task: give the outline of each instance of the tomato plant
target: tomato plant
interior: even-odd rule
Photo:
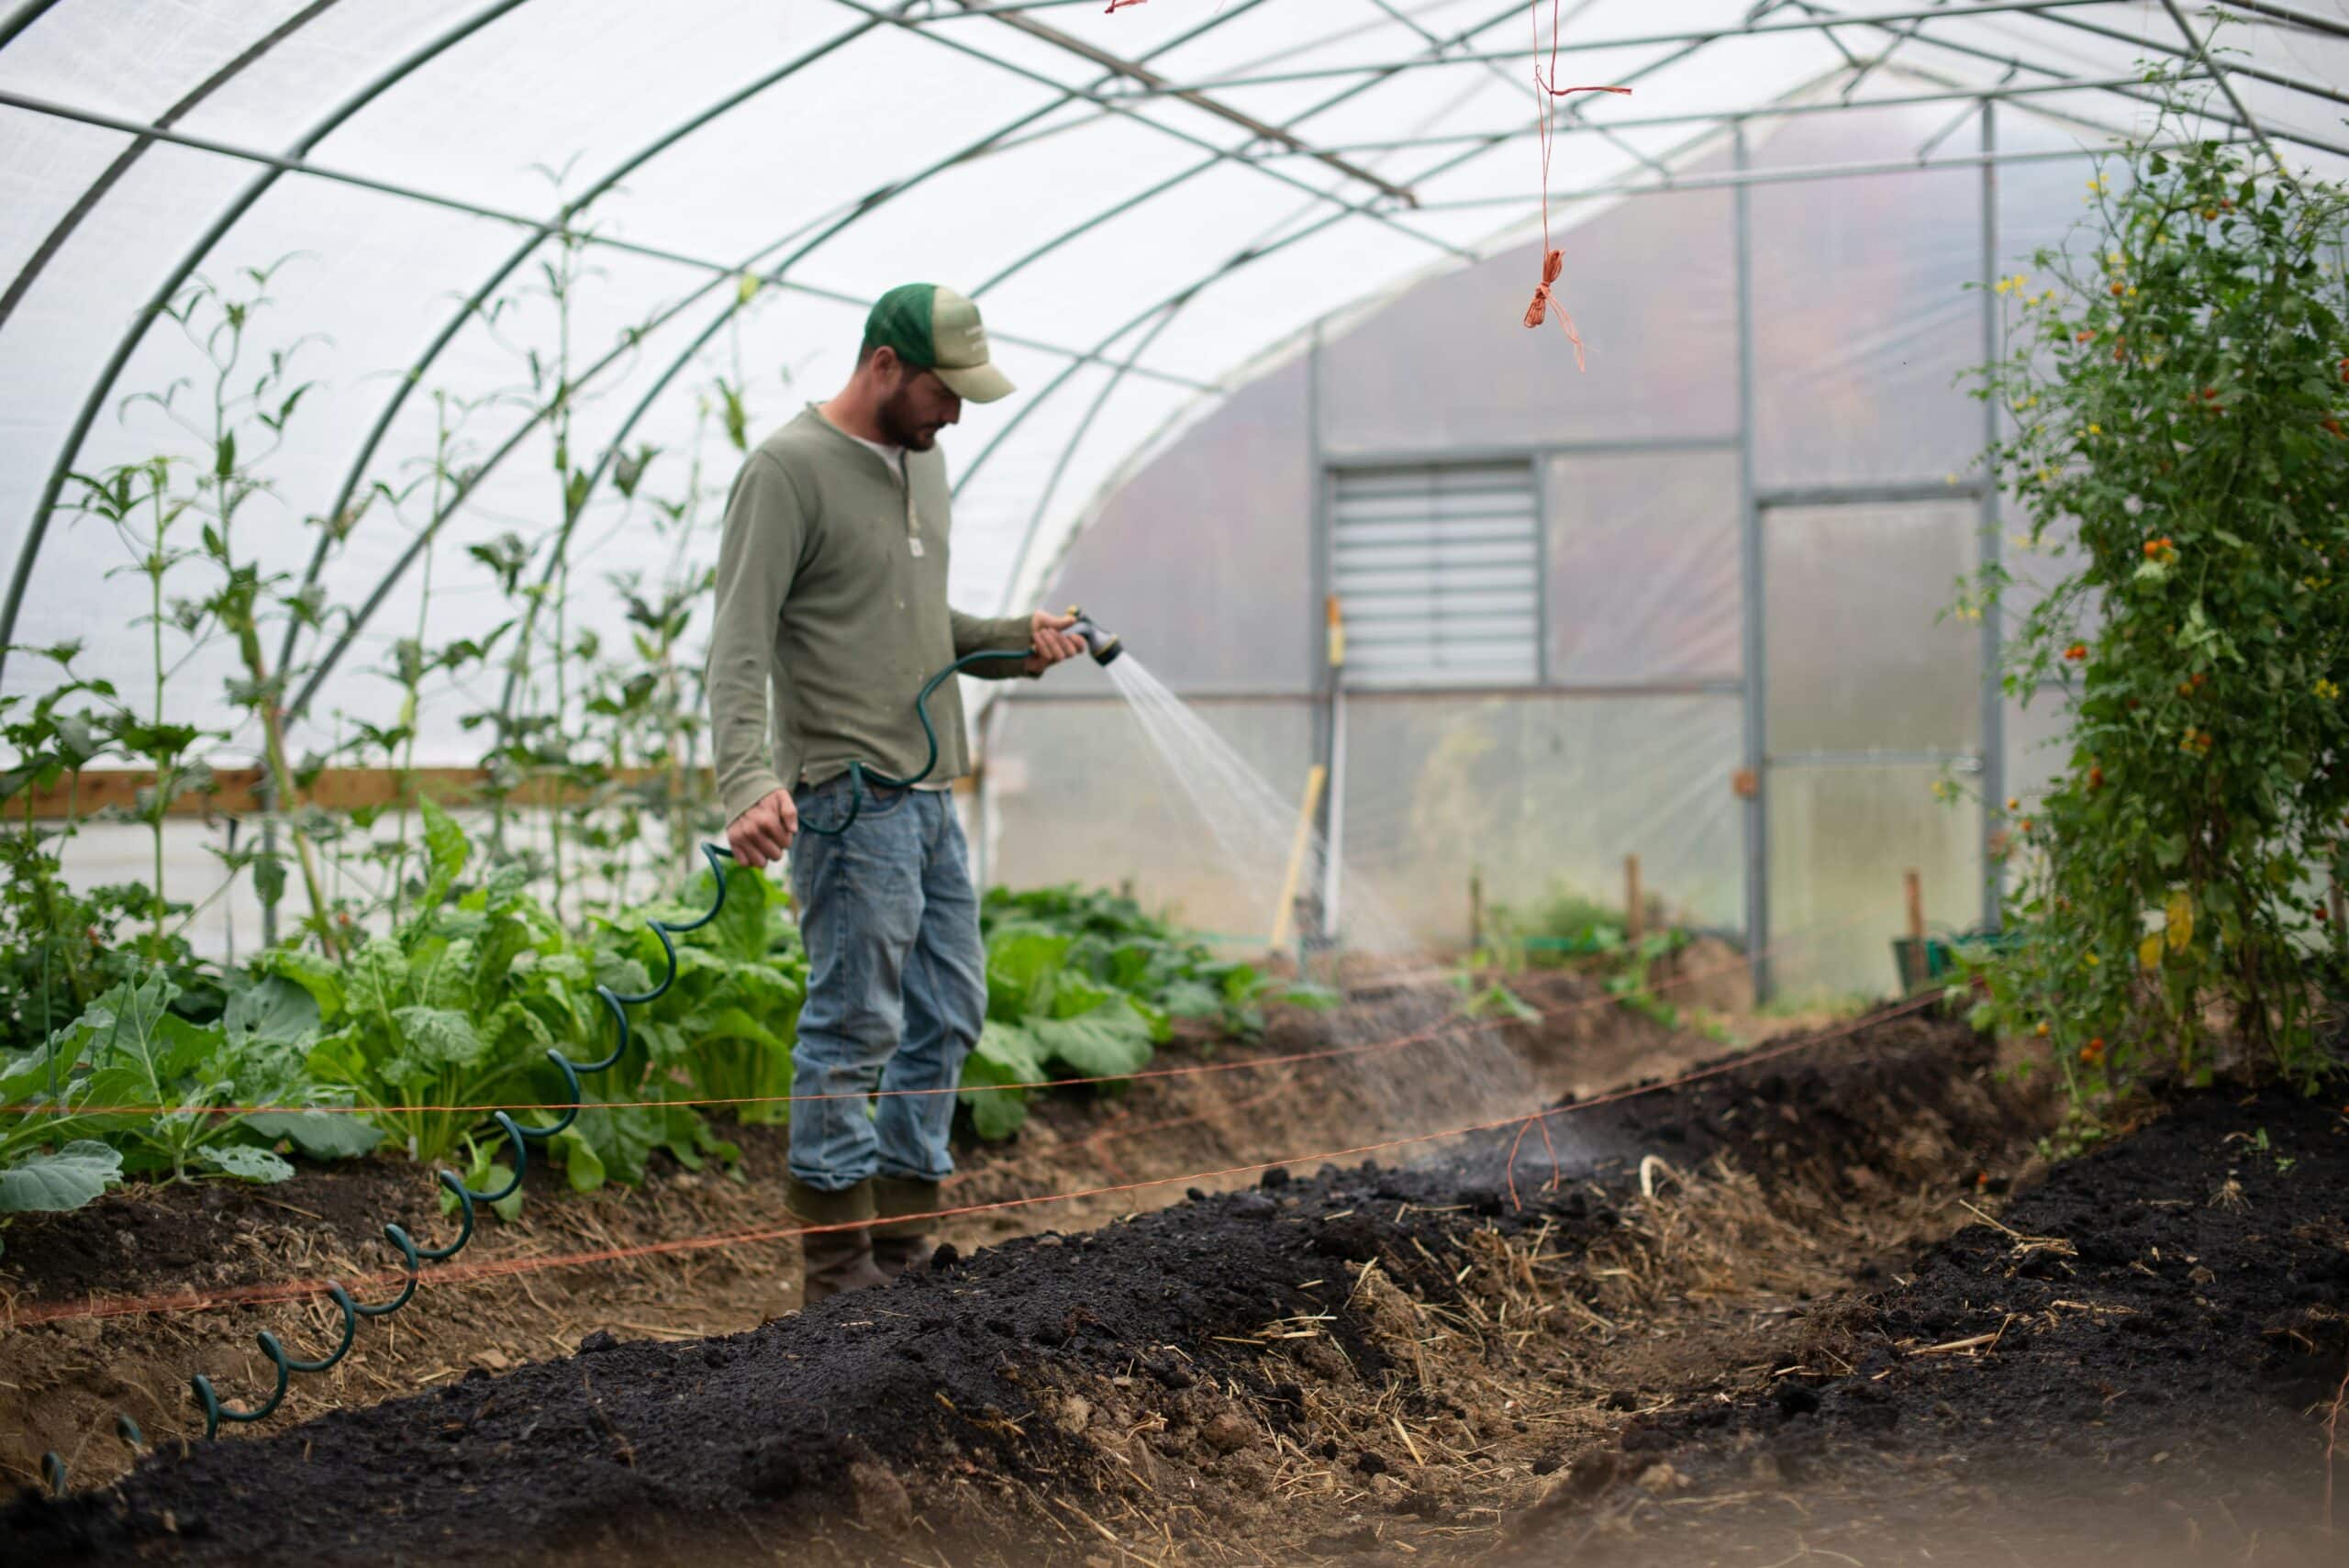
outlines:
[[[2349,448],[2333,431],[2349,409],[2349,305],[2343,272],[2349,191],[2317,182],[2256,177],[2235,147],[2203,142],[2127,153],[2127,177],[2092,180],[2091,211],[2072,245],[2036,258],[2055,286],[2004,280],[2013,352],[1983,371],[1978,393],[2010,412],[2013,434],[1990,451],[1998,474],[2029,516],[2028,544],[2064,562],[2064,572],[2012,637],[2005,685],[2026,701],[2052,686],[2069,717],[2068,758],[2017,837],[2007,912],[2015,944],[1982,970],[1981,1022],[2052,1039],[2053,1058],[2081,1104],[2154,1072],[2206,1080],[2222,1037],[2266,1069],[2310,1084],[2325,1071],[2318,1012],[2344,995],[2343,938],[2321,918],[2326,879],[2340,877],[2349,786],[2349,710],[2340,699],[2349,638]],[[2011,579],[1989,569],[1974,601],[1993,604]]]

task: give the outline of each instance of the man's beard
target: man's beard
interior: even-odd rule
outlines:
[[[913,451],[928,451],[935,446],[936,428],[918,423],[908,405],[911,400],[908,391],[902,390],[892,395],[879,408],[877,417],[887,442]]]

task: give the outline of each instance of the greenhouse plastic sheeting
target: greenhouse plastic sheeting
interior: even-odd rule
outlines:
[[[998,711],[991,723],[985,806],[988,878],[1016,887],[1071,883],[1111,888],[1129,882],[1150,907],[1165,910],[1192,928],[1264,942],[1273,929],[1285,862],[1271,842],[1286,837],[1286,824],[1256,825],[1233,840],[1244,863],[1235,864],[1184,779],[1152,748],[1129,709],[1119,701],[1015,701]],[[1199,717],[1286,801],[1299,798],[1307,771],[1313,712],[1301,701],[1255,700],[1196,703]],[[1238,803],[1219,797],[1210,803],[1219,814],[1244,810]]]
[[[1910,479],[1969,469],[1980,449],[1981,417],[1957,378],[1980,360],[1979,304],[1965,286],[1979,275],[1980,176],[1969,171],[1936,171],[1758,186],[1753,193],[1757,479],[1765,486]],[[1790,125],[1765,147],[1761,165],[1877,161],[1915,146],[1949,117],[1933,109],[1903,109]]]
[[[316,383],[242,521],[244,551],[298,580],[310,567],[317,518],[386,489],[320,565],[326,634],[295,639],[299,744],[321,750],[396,702],[381,673],[395,639],[479,628],[504,612],[473,548],[516,534],[544,570],[562,501],[551,442],[527,406],[535,353],[542,403],[555,327],[540,286],[545,225],[583,197],[586,272],[573,291],[575,462],[603,475],[571,535],[573,630],[624,634],[625,584],[708,560],[713,539],[654,532],[650,503],[721,492],[736,456],[707,415],[720,376],[742,393],[753,435],[845,374],[864,302],[903,277],[932,275],[979,294],[1022,397],[971,413],[949,443],[961,490],[954,590],[974,610],[1027,603],[1116,475],[1308,325],[1429,277],[1397,331],[1428,351],[1410,371],[1334,332],[1326,432],[1335,447],[1732,432],[1727,195],[1696,187],[1655,201],[1644,245],[1615,240],[1626,215],[1588,198],[1612,185],[1721,172],[1720,113],[1760,108],[1798,92],[2096,84],[2031,101],[2089,139],[2144,123],[2144,104],[2121,95],[2141,61],[2190,59],[2210,9],[2188,5],[2189,40],[2162,7],[2043,0],[1835,15],[1819,5],[1594,0],[1565,9],[1564,72],[1638,91],[1564,109],[1620,128],[1559,137],[1553,230],[1568,250],[1559,301],[1584,328],[1595,372],[1575,377],[1556,334],[1519,331],[1537,183],[1524,5],[1464,0],[1157,0],[1108,12],[1096,0],[218,0],[202,6],[28,0],[0,13],[0,274],[10,280],[0,324],[0,540],[19,589],[15,643],[83,639],[85,670],[128,684],[141,662],[111,541],[44,502],[76,473],[164,452],[195,462],[203,445],[140,392],[161,392],[201,368],[190,343],[140,312],[184,272],[234,289],[243,268],[274,268],[256,345],[303,344],[295,376]],[[1943,172],[1756,191],[1757,305],[1778,334],[1763,355],[1765,483],[1956,462],[1971,449],[1964,417],[1929,419],[1967,341],[1965,307],[1940,290],[1966,268],[1967,174]],[[2231,28],[2234,98],[2301,163],[2338,170],[2342,38],[2265,15]],[[1935,242],[1838,298],[1804,264],[1891,224]],[[500,692],[429,692],[421,761],[470,761]],[[457,452],[479,483],[444,521],[416,487],[441,406],[463,412]],[[225,722],[217,648],[184,672],[187,719]],[[1875,408],[1829,398],[1850,365],[1882,367],[1894,399]],[[1808,127],[1756,125],[1759,164],[1801,160]],[[636,502],[607,483],[619,449],[657,451]],[[35,690],[47,673],[19,655],[5,689]],[[1289,655],[1232,662],[1289,680]],[[1882,110],[1888,148],[1920,119]],[[1505,273],[1459,269],[1508,251]]]
[[[1939,931],[1971,928],[1980,907],[1981,819],[1979,813],[1937,798],[1931,787],[1937,771],[1920,766],[1881,765],[1782,770],[1772,776],[1770,798],[1771,968],[1777,993],[1796,1001],[1831,996],[1877,996],[1899,990],[1888,941],[1906,929],[1904,872],[1918,871],[1929,928]]]
[[[1557,327],[1529,333],[1517,328],[1541,260],[1529,250],[1428,282],[1377,314],[1375,331],[1351,331],[1331,342],[1325,358],[1323,437],[1332,454],[1383,455],[1389,452],[1632,439],[1658,432],[1734,439],[1737,424],[1731,196],[1718,189],[1650,197],[1609,210],[1575,228],[1558,293],[1587,346],[1587,372],[1577,372],[1574,354]],[[1668,281],[1659,278],[1659,258],[1669,258]]]
[[[1487,903],[1530,910],[1562,890],[1620,905],[1625,854],[1642,856],[1643,882],[1682,920],[1734,929],[1742,911],[1737,802],[1729,786],[1739,755],[1739,705],[1733,697],[1493,697],[1357,696],[1348,699],[1340,925],[1347,929],[1392,922],[1429,945],[1460,945],[1468,935],[1470,874],[1481,874]]]
[[[1733,684],[1740,679],[1742,617],[1739,542],[1740,463],[1734,450],[1679,452],[1671,456],[1582,454],[1554,458],[1547,463],[1551,519],[1548,577],[1552,679],[1563,684],[1622,685],[1711,681]]]
[[[1147,481],[1119,487],[1052,585],[1053,604],[1079,603],[1099,617],[1159,678],[1181,691],[1304,693],[1309,690],[1318,625],[1305,611],[1311,562],[1314,485],[1308,429],[1308,363],[1298,358],[1239,391],[1147,469]],[[1088,665],[1053,672],[1053,688],[1108,692],[1107,677]]]
[[[1980,745],[1981,649],[1976,627],[1948,613],[1963,577],[1973,571],[1979,511],[1971,502],[1768,509],[1763,516],[1769,662],[1766,686],[1767,731],[1772,757],[1814,751],[1971,751]]]

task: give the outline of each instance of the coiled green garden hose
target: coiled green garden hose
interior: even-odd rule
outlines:
[[[529,1142],[545,1142],[572,1127],[584,1106],[581,1075],[602,1072],[617,1064],[633,1040],[627,1008],[654,1002],[671,988],[679,969],[674,937],[698,929],[717,919],[726,902],[726,862],[732,858],[729,848],[705,844],[702,849],[715,880],[714,902],[705,915],[687,922],[646,921],[663,950],[667,973],[647,992],[630,995],[599,983],[594,990],[612,1016],[617,1034],[611,1050],[598,1061],[579,1062],[551,1047],[544,1054],[562,1077],[569,1102],[557,1120],[547,1126],[523,1126],[503,1109],[491,1115],[507,1140],[513,1162],[510,1178],[494,1191],[475,1191],[447,1168],[436,1173],[440,1185],[454,1198],[461,1218],[456,1240],[440,1248],[421,1248],[400,1224],[386,1223],[383,1233],[404,1259],[406,1278],[396,1296],[380,1305],[359,1304],[339,1282],[327,1284],[325,1293],[341,1314],[340,1336],[332,1352],[314,1359],[295,1358],[273,1332],[259,1330],[255,1340],[274,1370],[274,1387],[261,1403],[242,1409],[225,1404],[208,1375],[197,1373],[189,1378],[192,1394],[205,1418],[205,1438],[215,1438],[222,1422],[256,1423],[274,1414],[287,1396],[292,1373],[320,1373],[337,1365],[351,1350],[358,1319],[387,1317],[406,1306],[418,1287],[423,1262],[445,1262],[464,1250],[475,1235],[476,1204],[499,1202],[518,1190],[526,1175]],[[63,1458],[52,1450],[42,1454],[42,1471],[53,1492],[61,1496],[68,1487]],[[141,1429],[125,1413],[116,1422],[117,1434],[136,1451],[147,1446]]]

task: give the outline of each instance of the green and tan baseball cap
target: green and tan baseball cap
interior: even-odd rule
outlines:
[[[891,289],[873,306],[863,332],[866,344],[890,346],[903,362],[934,372],[951,391],[971,403],[989,403],[1013,393],[1015,385],[991,363],[987,339],[976,303],[953,290],[932,284],[908,284]]]

